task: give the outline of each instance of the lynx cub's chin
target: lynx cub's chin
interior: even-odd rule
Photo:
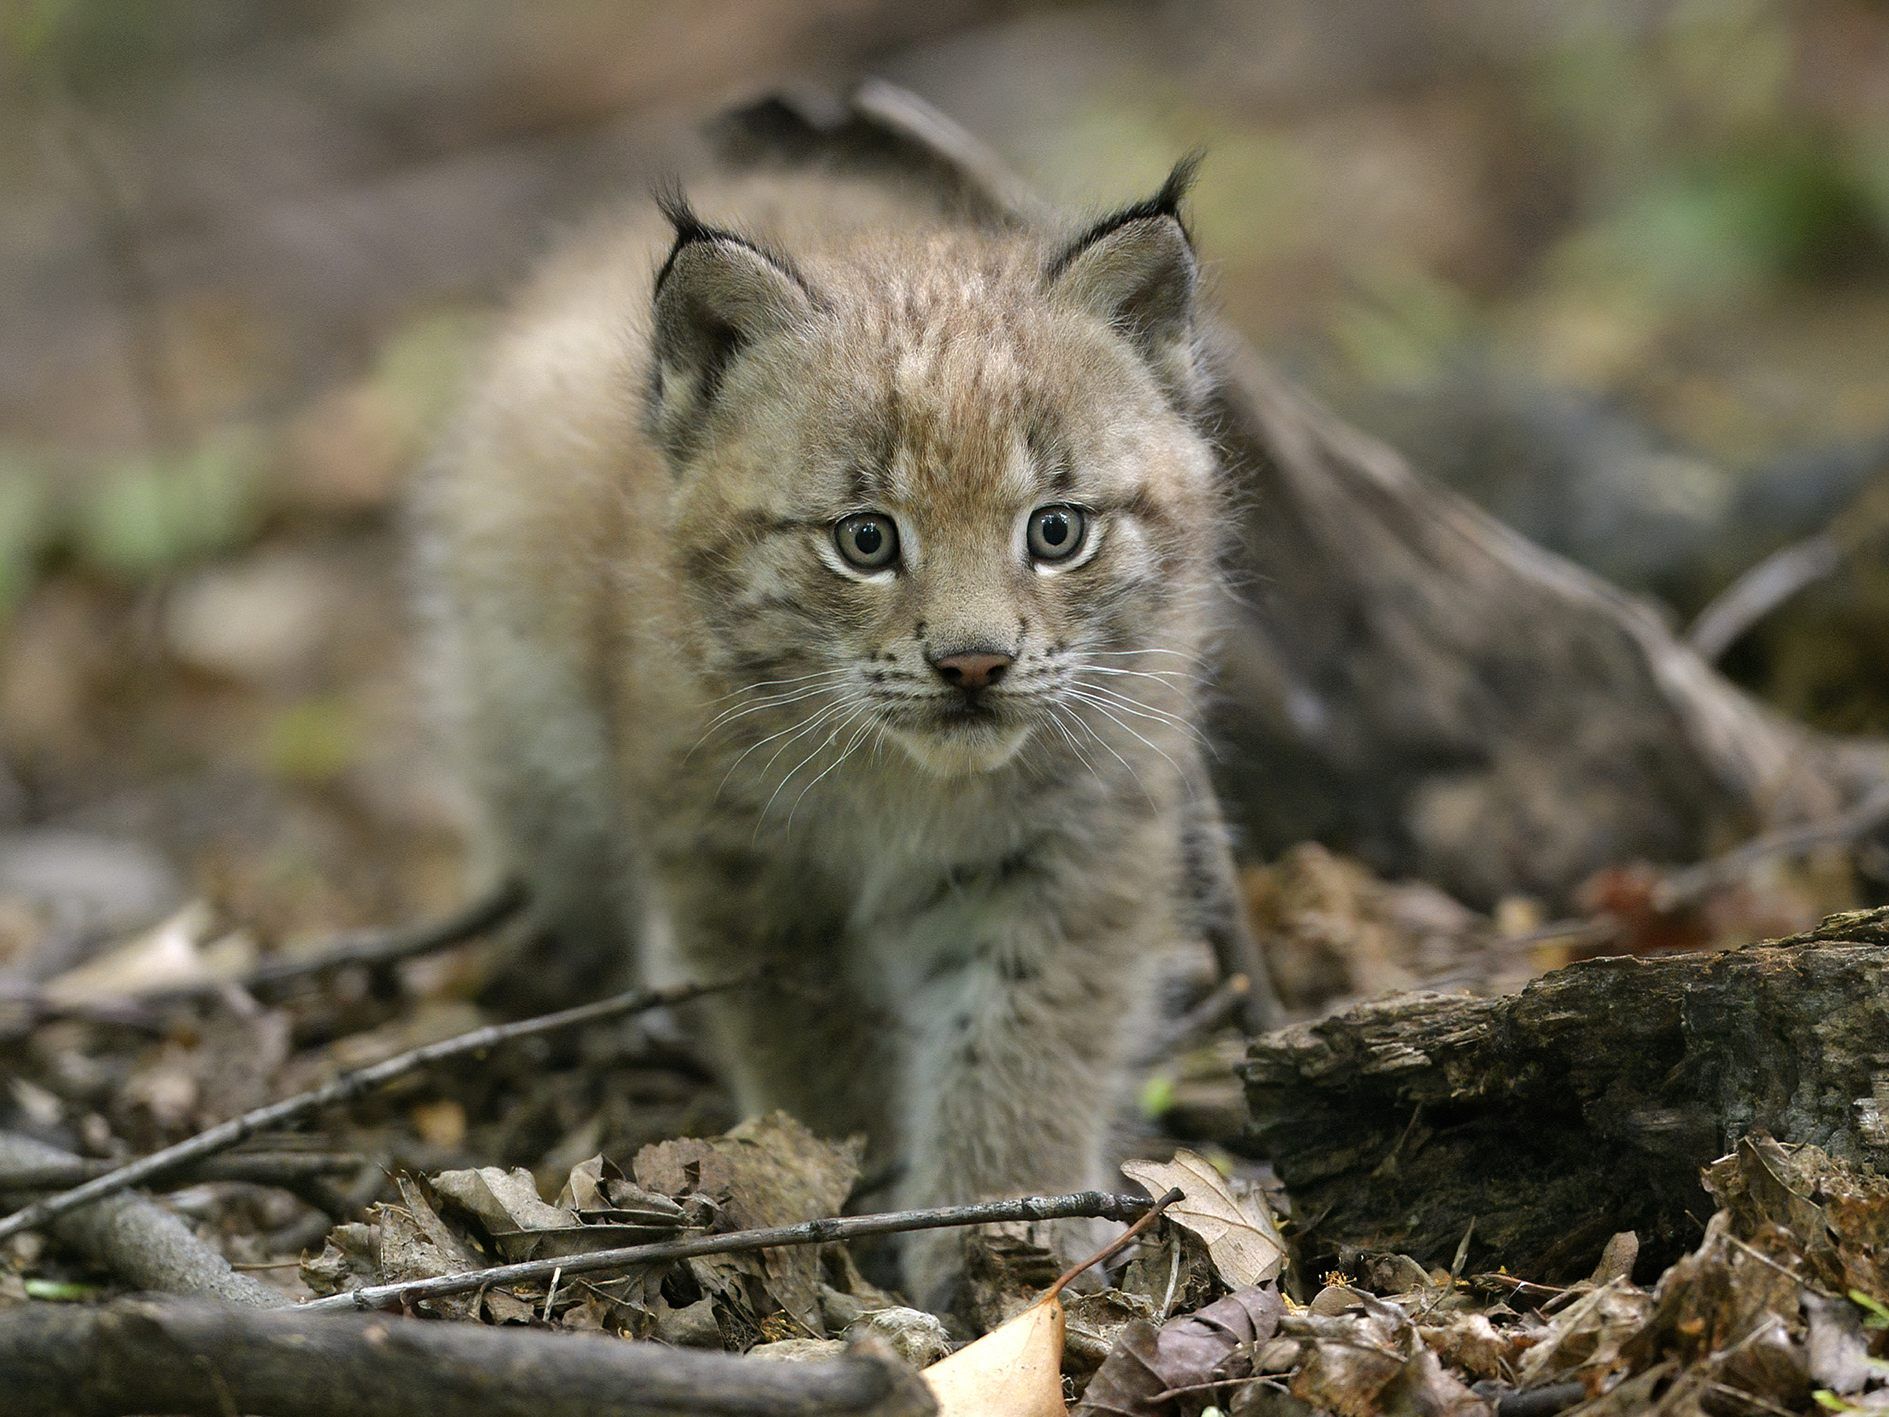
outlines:
[[[914,733],[895,728],[887,729],[887,737],[905,751],[920,768],[937,777],[948,778],[994,771],[1006,765],[1023,749],[1032,729],[1026,724],[1007,725],[997,722],[966,721],[960,724],[947,724],[931,732]]]
[[[910,1206],[1108,1184],[1108,1126],[1169,946],[1239,925],[1224,834],[1197,755],[1196,705],[1225,517],[1215,458],[1198,425],[1206,388],[1195,328],[1196,259],[1180,210],[1191,169],[1184,163],[1154,197],[1086,226],[1054,233],[945,210],[895,185],[811,171],[699,184],[695,197],[724,227],[673,196],[606,221],[547,266],[511,315],[419,494],[420,567],[442,700],[497,863],[523,877],[557,945],[544,964],[600,987],[603,963],[667,942],[663,969],[712,979],[771,964],[785,983],[704,1003],[700,1024],[744,1108],[783,1108],[830,1135],[864,1132]],[[906,1250],[907,1279],[927,1296],[950,1284],[956,1241],[932,1235]]]

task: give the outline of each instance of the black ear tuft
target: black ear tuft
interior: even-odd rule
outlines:
[[[1192,239],[1181,210],[1182,204],[1192,187],[1205,156],[1204,149],[1195,148],[1178,160],[1157,192],[1150,197],[1109,214],[1078,235],[1053,257],[1046,268],[1046,275],[1053,281],[1088,247],[1131,223],[1156,217],[1168,217],[1176,223],[1191,247]]]
[[[789,260],[741,234],[702,222],[678,185],[671,183],[657,187],[654,200],[676,234],[653,284],[654,319],[649,394],[649,423],[653,434],[676,458],[684,458],[696,442],[731,367],[752,345],[811,317],[816,306],[809,287]]]
[[[1106,323],[1135,349],[1176,406],[1190,413],[1199,406],[1205,387],[1194,322],[1198,266],[1181,207],[1200,163],[1198,151],[1180,159],[1155,195],[1109,215],[1074,237],[1045,264],[1045,281],[1051,296]]]
[[[690,245],[707,242],[727,242],[749,250],[769,261],[805,287],[804,282],[790,260],[783,255],[738,232],[701,221],[678,178],[671,176],[659,180],[652,189],[652,196],[659,210],[675,231],[674,241],[655,279],[654,290],[658,294],[675,266],[678,256]]]

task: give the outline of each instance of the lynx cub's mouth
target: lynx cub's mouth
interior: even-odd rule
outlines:
[[[994,771],[1006,765],[1022,750],[1033,731],[1033,725],[987,700],[945,700],[931,712],[927,723],[887,727],[888,735],[921,767],[938,777],[954,777]]]

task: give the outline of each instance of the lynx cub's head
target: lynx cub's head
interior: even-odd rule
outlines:
[[[679,198],[664,203],[677,235],[656,282],[647,422],[676,474],[673,538],[707,669],[734,689],[764,687],[788,723],[800,714],[847,747],[888,739],[941,777],[996,770],[1038,735],[1100,758],[1107,734],[1155,729],[1180,719],[1214,573],[1221,516],[1212,453],[1196,426],[1203,390],[1195,321],[1196,259],[1179,211],[1192,166],[1184,162],[1155,196],[1062,240],[952,226],[772,246],[701,222]]]

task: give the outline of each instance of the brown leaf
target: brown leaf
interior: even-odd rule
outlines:
[[[1161,1417],[1200,1410],[1209,1395],[1163,1396],[1177,1389],[1250,1374],[1250,1349],[1273,1335],[1283,1306],[1276,1289],[1269,1286],[1241,1289],[1194,1314],[1170,1321],[1159,1329],[1145,1321],[1130,1324],[1084,1392],[1073,1417]]]
[[[1228,1288],[1241,1289],[1269,1282],[1283,1270],[1287,1252],[1266,1202],[1254,1189],[1240,1196],[1209,1161],[1185,1148],[1176,1152],[1172,1162],[1132,1161],[1123,1164],[1122,1171],[1155,1198],[1178,1186],[1185,1195],[1164,1212],[1167,1219],[1192,1231],[1204,1241],[1217,1273]]]
[[[728,1230],[779,1226],[838,1213],[856,1179],[864,1143],[857,1139],[838,1144],[822,1140],[786,1114],[776,1113],[740,1125],[720,1137],[670,1140],[642,1148],[631,1167],[638,1186],[676,1197],[700,1194],[719,1207],[722,1223]],[[758,1333],[762,1319],[782,1308],[805,1330],[803,1336],[826,1337],[820,1304],[821,1246],[776,1248],[761,1255],[705,1256],[687,1263],[703,1289],[734,1306],[743,1322]]]
[[[687,1209],[669,1196],[639,1186],[624,1176],[616,1164],[598,1154],[572,1168],[556,1204],[576,1212],[583,1221],[645,1226],[653,1232],[668,1233],[690,1222]]]
[[[1065,1317],[1061,1303],[1053,1294],[966,1347],[924,1370],[923,1377],[937,1403],[938,1417],[1067,1417],[1062,1391],[1061,1370]]]
[[[378,1260],[382,1282],[400,1282],[463,1273],[482,1267],[484,1263],[438,1215],[418,1183],[404,1175],[396,1179],[402,1202],[398,1205],[382,1205],[372,1208],[379,1228]],[[461,1295],[427,1300],[430,1311],[451,1318],[468,1318],[479,1310],[479,1295]]]
[[[474,1216],[508,1259],[525,1259],[540,1253],[538,1231],[559,1231],[577,1226],[575,1213],[543,1202],[530,1171],[521,1167],[509,1171],[496,1167],[444,1171],[428,1178],[436,1194]]]

